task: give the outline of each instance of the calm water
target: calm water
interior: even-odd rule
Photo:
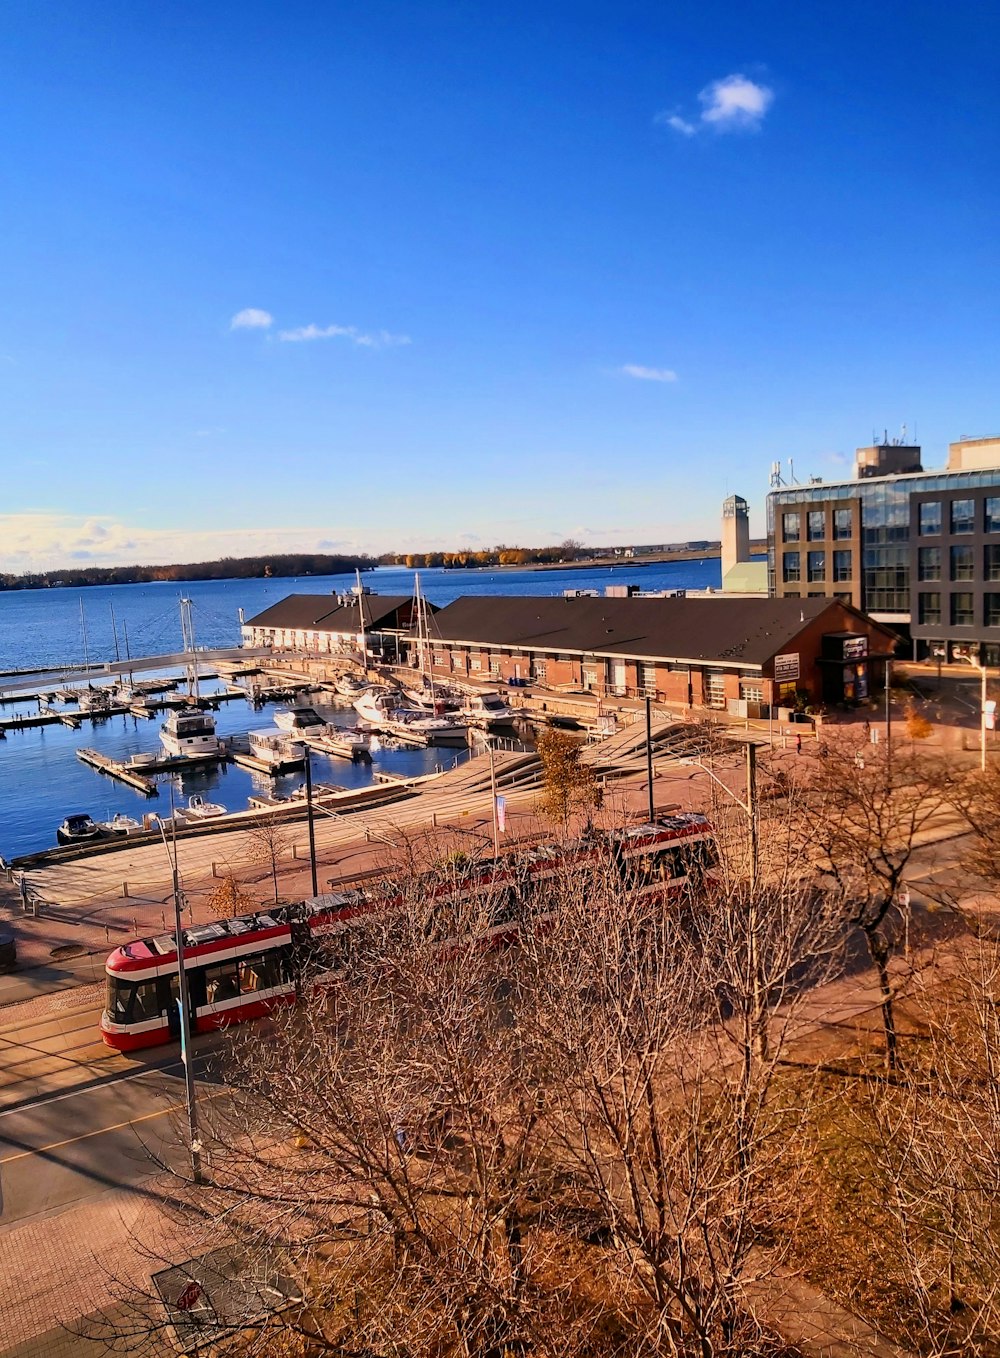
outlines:
[[[168,653],[181,648],[178,600],[183,595],[192,599],[197,644],[208,647],[239,644],[239,608],[248,618],[291,593],[331,593],[351,588],[353,576],[238,581],[167,583],[0,593],[0,671],[81,663],[86,653],[91,661]],[[75,750],[86,745],[116,758],[158,749],[162,715],[153,720],[119,716],[96,722],[85,721],[78,731],[59,725],[13,732],[0,745],[0,852],[6,859],[54,845],[56,825],[70,812],[86,811],[99,820],[121,810],[135,816],[167,806],[167,788],[150,800],[80,763]],[[717,587],[721,576],[718,558],[659,566],[557,571],[421,570],[421,587],[431,602],[443,605],[464,594],[557,595],[567,588],[603,588],[610,583],[639,583],[644,590]],[[302,783],[301,773],[261,780],[234,765],[187,771],[180,779],[179,797],[198,793],[233,810],[246,810],[248,796],[257,788],[289,792]],[[408,777],[451,765],[467,753],[450,749],[402,750],[378,752],[374,768]],[[272,705],[255,712],[241,700],[221,704],[216,727],[221,736],[274,725]],[[352,788],[371,781],[370,767],[316,755],[313,761],[314,779]],[[412,593],[413,571],[381,567],[364,575],[364,583],[381,594]],[[0,704],[0,716],[31,710],[31,704]],[[354,724],[354,712],[323,712],[343,724]]]

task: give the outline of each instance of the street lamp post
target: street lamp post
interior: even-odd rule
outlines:
[[[980,745],[980,769],[985,773],[986,767],[987,733],[987,666],[970,654],[964,654],[963,658],[980,671],[981,679]]]
[[[198,1131],[195,1088],[190,1049],[191,1039],[189,994],[184,955],[184,939],[182,917],[182,899],[177,858],[176,819],[174,808],[173,785],[171,780],[170,790],[172,833],[172,852],[167,840],[162,820],[158,815],[156,820],[170,865],[174,911],[174,940],[178,963],[178,992],[177,1003],[179,1012],[182,1064],[184,1072],[186,1104],[192,1177],[197,1184],[203,1182],[201,1163],[201,1144]]]

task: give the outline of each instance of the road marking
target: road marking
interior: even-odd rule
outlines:
[[[135,1117],[131,1119],[41,1147],[18,1152],[0,1159],[0,1167],[25,1158],[40,1155],[102,1135],[127,1128],[148,1120],[159,1118],[176,1111],[182,1111],[186,1104],[175,1104],[166,1108]],[[201,1096],[201,1102],[221,1097],[231,1091],[227,1089]]]
[[[175,1060],[161,1066],[152,1066],[133,1071],[126,1071],[106,1079],[99,1076],[96,1083],[73,1087],[63,1093],[44,1095],[33,1101],[19,1103],[9,1108],[0,1108],[0,1118],[36,1110],[57,1102],[76,1097],[81,1097],[100,1092],[124,1082],[140,1079],[183,1069],[183,1061]],[[195,1063],[200,1059],[206,1063],[214,1053],[206,1052],[203,1056],[194,1058]]]

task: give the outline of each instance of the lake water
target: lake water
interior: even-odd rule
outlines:
[[[83,663],[85,651],[91,661],[169,653],[181,649],[179,598],[190,597],[197,644],[205,647],[238,645],[240,608],[248,618],[293,593],[341,593],[354,583],[353,576],[335,576],[106,586],[80,590],[59,589],[0,592],[0,671]],[[7,859],[54,845],[56,826],[71,812],[86,811],[99,820],[121,810],[139,818],[145,810],[167,809],[167,789],[151,800],[83,765],[74,752],[85,745],[117,759],[158,749],[161,716],[154,720],[120,716],[84,723],[77,732],[60,724],[10,733],[0,744],[0,854]],[[721,574],[718,558],[662,565],[550,571],[421,570],[421,589],[430,601],[441,606],[464,594],[557,595],[566,589],[602,589],[609,584],[638,583],[645,590],[718,587]],[[301,772],[264,780],[231,764],[192,770],[180,776],[176,795],[184,799],[196,792],[233,810],[244,810],[254,789],[288,792],[302,784]],[[452,749],[401,749],[378,752],[374,768],[404,776],[431,772],[468,756]],[[273,705],[256,712],[239,700],[222,703],[216,719],[220,736],[273,726]],[[313,758],[313,779],[352,788],[369,784],[372,768],[318,755]],[[364,584],[383,595],[412,593],[413,570],[381,568],[363,575]],[[30,704],[0,704],[0,716],[30,710]],[[354,713],[323,713],[344,724],[354,724]]]

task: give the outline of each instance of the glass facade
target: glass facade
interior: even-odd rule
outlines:
[[[782,534],[784,543],[800,541],[800,516],[798,512],[786,512],[782,518]]]
[[[809,551],[807,555],[807,563],[808,581],[814,583],[826,581],[826,557],[824,551]]]
[[[826,516],[824,510],[810,510],[807,515],[807,537],[809,541],[821,541],[825,539],[825,520]]]
[[[950,552],[951,568],[950,578],[954,581],[970,581],[974,579],[975,570],[974,565],[974,548],[970,545],[953,545]]]
[[[954,565],[958,582],[977,581],[981,558],[979,544],[972,541],[972,571],[964,553],[952,554],[950,538],[1000,531],[1000,468],[905,474],[854,481],[779,488],[767,496],[770,586],[773,593],[784,594],[783,583],[790,582],[794,587],[803,577],[784,574],[774,546],[791,530],[801,534],[803,523],[808,537],[812,516],[823,507],[834,541],[856,541],[855,513],[860,513],[860,595],[853,596],[865,611],[902,622],[919,613],[918,599],[911,599],[911,536],[914,532],[912,571],[919,579],[935,580],[950,576]],[[960,596],[952,609],[951,597],[937,600],[946,623],[951,616],[969,617],[965,602]],[[934,547],[933,538],[941,539],[936,560],[933,554],[919,555],[917,545]],[[981,593],[977,592],[973,614],[979,614],[974,625],[982,625]],[[987,580],[990,568],[1000,570],[1000,557],[987,557]],[[833,563],[832,581],[841,580],[842,561]]]

